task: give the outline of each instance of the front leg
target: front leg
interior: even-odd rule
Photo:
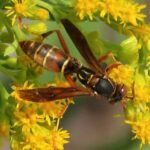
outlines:
[[[72,75],[66,74],[64,75],[66,79],[72,88],[73,87],[77,87],[77,85],[75,81],[76,79],[75,80],[70,76]]]
[[[108,53],[108,54],[101,56],[98,60],[99,63],[102,64],[108,59],[111,58],[114,62],[114,63],[109,65],[105,68],[105,72],[109,72],[107,71],[114,69],[112,68],[117,68],[120,64],[121,66],[121,62],[117,61],[116,58],[115,58],[113,53],[111,52]]]

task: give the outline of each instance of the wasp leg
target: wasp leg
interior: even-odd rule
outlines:
[[[98,60],[99,63],[103,63],[105,61],[109,58],[112,58],[113,61],[116,62],[118,61],[116,60],[113,53],[111,52],[108,53],[108,54],[101,56]]]
[[[66,79],[70,85],[70,86],[74,87],[78,87],[77,86],[76,82],[72,79],[71,75],[67,74],[64,75]]]
[[[108,66],[107,65],[106,72],[107,72],[113,69],[114,68],[116,68],[120,65],[122,64],[119,62],[117,62],[112,64]]]
[[[70,85],[70,86],[75,87],[77,87],[77,85],[75,81],[76,81],[76,78],[75,78],[68,74],[66,74],[65,77],[68,82]],[[68,98],[67,97],[68,102],[67,103],[62,110],[60,114],[60,118],[63,116],[71,103],[71,100]]]
[[[59,40],[64,51],[68,54],[69,54],[69,50],[66,43],[65,42],[64,38],[63,37],[63,36],[59,30],[51,30],[53,31],[49,31],[45,33],[44,32],[41,36],[43,37],[43,40],[51,34],[55,32],[56,33]]]
[[[106,72],[114,68],[117,68],[120,64],[121,66],[121,63],[115,59],[114,54],[111,52],[107,53],[109,54],[103,55],[103,56],[99,58],[98,62],[101,64],[105,61],[110,58],[113,58],[111,59],[115,62],[112,64],[108,65],[105,69]]]

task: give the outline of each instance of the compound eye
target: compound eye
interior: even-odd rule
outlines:
[[[126,94],[127,92],[126,87],[123,85],[118,85],[115,93],[112,98],[111,97],[110,103],[113,103],[121,101]]]
[[[127,92],[126,87],[123,85],[120,90],[120,94],[123,96],[125,96]]]

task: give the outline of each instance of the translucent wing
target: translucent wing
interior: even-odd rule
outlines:
[[[28,101],[37,102],[45,102],[57,100],[61,99],[74,97],[77,96],[91,96],[94,94],[87,89],[82,87],[55,87],[51,86],[49,87],[43,88],[27,89],[23,90],[19,90],[18,93],[20,97],[21,98]]]
[[[61,21],[70,37],[75,45],[79,51],[80,53],[86,61],[91,68],[92,69],[97,72],[102,73],[100,74],[104,74],[103,68],[101,68],[99,63],[96,58],[93,54],[89,46],[87,41],[84,36],[79,30],[78,28],[73,25],[70,21],[66,19],[62,19]]]

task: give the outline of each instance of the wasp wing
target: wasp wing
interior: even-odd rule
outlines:
[[[103,68],[101,68],[99,63],[96,58],[93,54],[89,46],[87,41],[83,35],[79,30],[80,29],[76,29],[78,28],[74,26],[70,21],[66,19],[62,19],[61,21],[70,37],[75,45],[79,51],[80,53],[86,61],[91,68],[91,69],[96,70],[96,71],[102,73],[100,74],[104,74]]]
[[[19,97],[25,100],[35,102],[45,102],[57,100],[61,99],[74,97],[77,96],[92,96],[93,94],[92,92],[85,88],[81,87],[55,87],[51,86],[49,87],[43,88],[27,89],[22,90],[18,90]]]

